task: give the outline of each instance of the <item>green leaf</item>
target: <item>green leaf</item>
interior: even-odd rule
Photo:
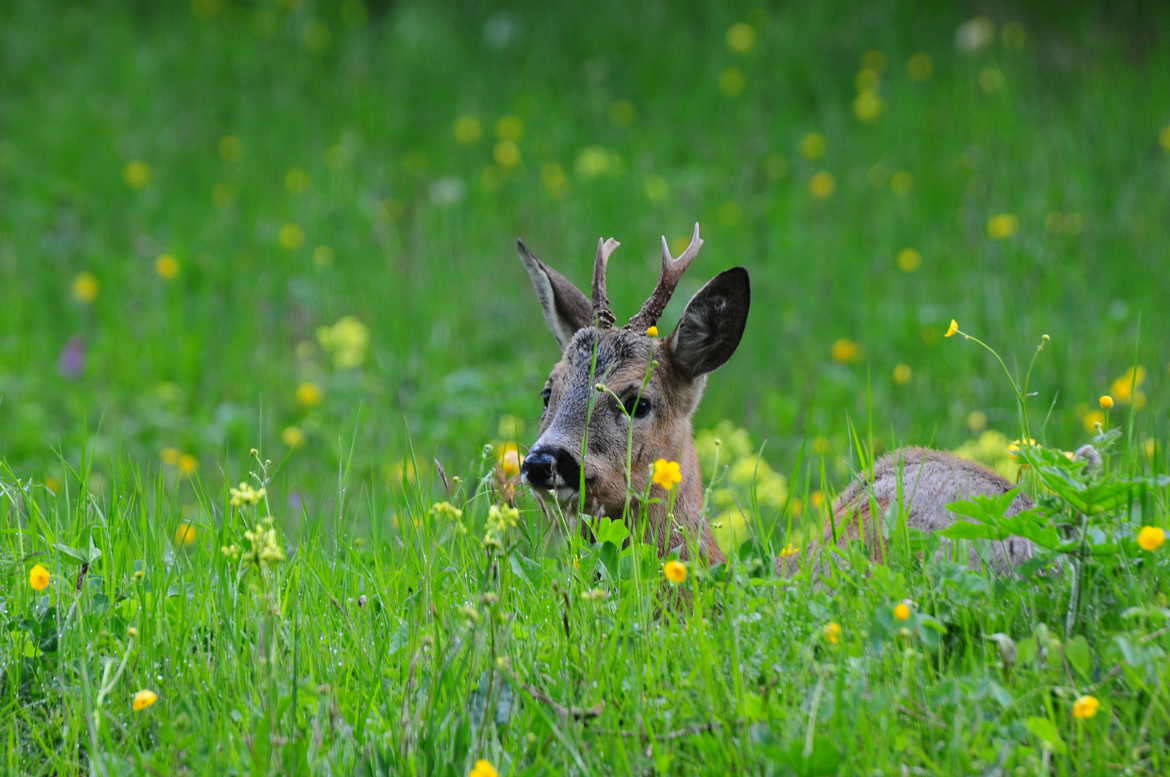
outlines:
[[[1065,655],[1071,665],[1083,679],[1088,679],[1091,671],[1091,652],[1086,638],[1082,635],[1078,635],[1068,641],[1064,648]]]
[[[1065,752],[1066,747],[1055,724],[1047,718],[1035,717],[1028,717],[1025,723],[1030,732],[1045,746],[1054,752],[1059,753]]]
[[[602,517],[597,520],[594,530],[595,539],[600,543],[612,543],[616,548],[621,548],[626,539],[630,536],[629,528],[621,521]]]

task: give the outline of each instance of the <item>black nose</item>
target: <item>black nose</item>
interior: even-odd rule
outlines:
[[[559,484],[574,489],[579,488],[580,468],[575,459],[568,451],[560,448],[537,448],[532,450],[523,462],[522,472],[529,483],[536,488],[550,489]]]

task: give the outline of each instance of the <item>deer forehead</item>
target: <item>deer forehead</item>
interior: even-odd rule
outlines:
[[[566,348],[561,362],[554,371],[553,377],[574,383],[587,384],[589,388],[596,383],[604,383],[615,389],[623,388],[617,384],[625,382],[642,383],[650,369],[650,363],[659,357],[659,342],[645,335],[624,330],[603,330],[588,328],[577,332]]]

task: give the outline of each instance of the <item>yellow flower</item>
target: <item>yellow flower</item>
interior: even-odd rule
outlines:
[[[51,577],[50,573],[45,567],[38,563],[31,568],[29,575],[29,583],[32,588],[37,591],[43,590],[49,585]]]
[[[911,609],[905,602],[901,602],[894,607],[893,612],[895,619],[902,621],[908,620],[911,616]]]
[[[296,389],[296,398],[297,402],[306,407],[316,406],[322,402],[324,396],[324,392],[316,383],[310,382],[302,382]]]
[[[158,697],[154,691],[147,689],[137,691],[134,696],[132,702],[132,708],[136,711],[140,711],[149,707],[157,701]]]
[[[1019,219],[1015,214],[1009,213],[1001,213],[992,216],[987,223],[987,232],[989,237],[996,240],[1000,240],[1009,238],[1015,235],[1019,227]]]
[[[161,450],[160,455],[164,463],[169,466],[177,466],[181,453],[177,448],[171,447],[166,447]]]
[[[245,504],[256,504],[266,497],[266,488],[255,489],[249,484],[245,482],[240,482],[238,487],[230,488],[230,503],[234,506],[241,506]]]
[[[907,70],[908,74],[912,80],[921,82],[929,79],[933,72],[933,62],[930,56],[924,53],[920,52],[911,56],[907,64]]]
[[[912,272],[918,268],[921,264],[922,259],[921,255],[917,250],[910,248],[906,248],[898,253],[896,261],[898,268],[902,271],[907,273]]]
[[[75,299],[80,302],[86,304],[90,303],[97,297],[99,290],[99,283],[96,277],[89,271],[81,273],[75,277],[72,286],[72,292]]]
[[[171,280],[178,276],[180,266],[178,261],[172,254],[162,254],[156,260],[155,265],[156,273],[165,280]]]
[[[857,74],[855,78],[855,87],[859,93],[868,90],[876,89],[880,84],[881,77],[878,71],[868,68],[863,67]]]
[[[481,759],[476,761],[474,766],[469,773],[469,777],[498,777],[498,773],[491,763],[486,760]]]
[[[657,326],[651,326],[646,329],[646,335],[650,337],[654,338],[658,337],[659,333]]]
[[[294,251],[300,249],[305,240],[305,234],[301,227],[296,224],[288,223],[280,227],[278,234],[278,242],[281,247],[289,251]]]
[[[495,130],[498,139],[505,141],[519,142],[523,137],[524,131],[524,126],[522,121],[519,117],[512,115],[502,116],[496,123]]]
[[[959,332],[959,325],[956,319],[951,319],[951,320],[945,333],[944,332],[944,337],[950,338],[958,332]]]
[[[1114,400],[1112,396],[1108,394],[1106,394],[1099,397],[1098,403],[1101,408],[1107,410],[1114,407]]]
[[[655,484],[668,491],[673,489],[674,485],[681,483],[682,479],[680,464],[676,461],[669,461],[661,458],[655,461],[653,469],[652,480]]]
[[[479,117],[472,115],[467,115],[458,118],[454,123],[453,132],[455,138],[458,143],[462,145],[469,145],[478,141],[482,134],[482,127]]]
[[[779,555],[782,558],[790,557],[799,553],[800,549],[790,542],[785,547],[780,550]]]
[[[307,172],[303,168],[296,167],[290,169],[286,172],[284,181],[287,190],[293,194],[300,194],[304,192],[309,188],[310,182]]]
[[[497,460],[501,471],[505,477],[510,478],[519,474],[521,467],[521,459],[516,442],[507,442],[501,448]]]
[[[720,91],[726,96],[730,98],[735,97],[742,93],[746,84],[746,78],[742,70],[736,67],[728,67],[721,72],[718,83]]]
[[[190,475],[194,473],[198,467],[198,460],[193,456],[189,454],[181,454],[177,462],[177,468],[182,475]]]
[[[890,178],[890,187],[894,194],[898,196],[906,196],[913,190],[913,177],[909,172],[902,170],[894,172]]]
[[[857,361],[860,355],[860,346],[855,342],[847,338],[842,338],[835,341],[831,347],[831,356],[834,361],[841,363],[847,363]]]
[[[1037,441],[1033,437],[1029,437],[1019,440],[1013,440],[1009,442],[1006,449],[1008,454],[1013,457],[1018,456],[1022,447],[1033,447],[1037,445]]]
[[[493,152],[493,157],[498,165],[505,168],[513,167],[519,164],[521,160],[521,154],[518,146],[514,141],[508,140],[501,140],[495,146]]]
[[[188,523],[180,523],[177,528],[174,537],[175,544],[186,546],[194,544],[196,537],[196,527]]]
[[[663,567],[664,576],[672,583],[679,584],[685,581],[688,573],[685,564],[676,560],[666,561]]]
[[[123,172],[123,177],[126,183],[132,188],[137,189],[141,189],[148,185],[151,179],[151,169],[147,164],[139,160],[132,160],[125,165]]]
[[[986,427],[988,419],[986,413],[976,410],[969,413],[966,418],[966,424],[969,429],[974,432],[981,431]]]
[[[1165,532],[1162,528],[1150,526],[1143,526],[1137,536],[1137,542],[1142,549],[1151,552],[1155,551],[1162,546],[1165,540]]]
[[[430,507],[430,514],[437,518],[444,518],[452,520],[457,520],[462,517],[462,510],[456,507],[449,502],[444,501],[435,503]]]
[[[226,161],[235,161],[239,159],[242,153],[242,143],[238,137],[229,135],[221,138],[218,143],[218,151],[222,159]]]
[[[282,442],[289,448],[298,448],[304,443],[305,437],[304,431],[298,426],[293,425],[287,427],[282,430],[281,435]]]
[[[905,385],[910,382],[912,375],[912,370],[910,366],[901,362],[900,364],[896,365],[893,372],[893,380],[898,385]]]
[[[1072,714],[1075,719],[1086,719],[1094,717],[1097,714],[1100,704],[1099,700],[1095,697],[1090,695],[1085,695],[1076,699],[1072,708]]]
[[[812,132],[804,135],[799,144],[800,153],[812,162],[824,156],[827,149],[827,142],[824,136],[820,133]]]
[[[1104,413],[1099,410],[1091,410],[1084,415],[1082,419],[1083,427],[1086,432],[1092,433],[1096,432],[1098,427],[1103,427],[1106,421]]]
[[[743,22],[739,22],[731,26],[726,33],[726,43],[729,49],[737,53],[745,53],[754,47],[756,40],[756,33],[754,28],[749,24]]]
[[[853,111],[857,119],[863,122],[872,122],[879,118],[883,109],[883,101],[875,89],[865,89],[858,94],[853,103]]]
[[[842,631],[841,626],[835,622],[831,622],[822,627],[822,634],[825,640],[833,645],[838,645]]]
[[[823,170],[815,173],[810,180],[809,186],[810,192],[815,199],[826,199],[834,193],[836,185],[835,178],[832,173]]]
[[[364,362],[370,339],[369,329],[361,320],[354,316],[345,316],[331,326],[322,327],[317,330],[317,338],[322,347],[332,355],[334,364],[337,368],[344,369],[356,368]]]
[[[1110,393],[1118,402],[1127,403],[1135,400],[1135,390],[1141,386],[1146,376],[1146,369],[1140,365],[1134,365],[1112,383]]]

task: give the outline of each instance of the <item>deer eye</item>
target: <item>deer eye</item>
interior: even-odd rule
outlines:
[[[549,404],[551,396],[551,389],[547,387],[542,390],[541,395],[540,395],[543,402],[543,406],[547,408]]]
[[[623,400],[623,408],[626,414],[636,419],[645,418],[651,412],[651,402],[644,396],[633,395]]]

